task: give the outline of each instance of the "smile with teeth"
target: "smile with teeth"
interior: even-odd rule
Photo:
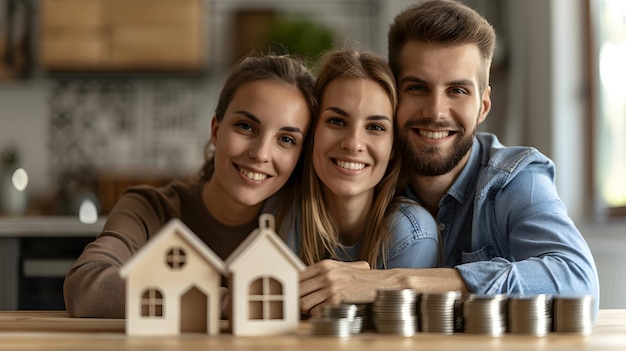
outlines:
[[[336,165],[342,168],[352,170],[360,170],[364,168],[365,168],[366,164],[362,163],[353,162],[349,162],[335,159],[335,163]]]
[[[256,181],[260,181],[264,180],[269,176],[266,174],[253,172],[247,169],[246,169],[239,166],[237,168],[240,174],[249,179]]]
[[[448,131],[438,131],[432,132],[434,131],[428,131],[420,129],[419,130],[419,135],[430,139],[441,139],[446,137],[449,136],[450,132]]]

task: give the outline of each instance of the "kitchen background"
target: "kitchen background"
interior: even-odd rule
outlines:
[[[400,0],[47,0],[0,0],[0,153],[3,162],[0,167],[0,256],[13,257],[18,265],[0,264],[0,291],[6,286],[15,293],[0,292],[0,308],[60,308],[58,294],[62,275],[84,244],[92,239],[120,192],[128,185],[138,183],[160,184],[170,179],[192,175],[202,163],[216,98],[228,68],[250,50],[297,53],[312,57],[330,47],[352,46],[370,49],[386,56],[386,31],[395,14],[416,1]],[[584,10],[588,0],[466,0],[493,22],[499,37],[492,73],[492,111],[481,129],[496,132],[506,144],[534,145],[557,163],[559,190],[570,212],[592,248],[601,276],[601,308],[624,308],[626,257],[626,223],[618,220],[598,221],[590,195],[586,136],[588,105],[588,82],[584,73],[586,41]],[[83,233],[78,239],[67,236],[62,226],[55,235],[38,229],[24,229],[38,220],[45,226],[54,219],[78,215],[86,199],[96,213],[84,228],[68,230]],[[5,187],[8,171],[21,166],[29,176],[26,188],[21,193]],[[50,247],[65,247],[63,258],[49,253]],[[63,260],[53,275],[45,270]],[[32,269],[43,262],[43,270]],[[25,297],[27,291],[39,293]]]

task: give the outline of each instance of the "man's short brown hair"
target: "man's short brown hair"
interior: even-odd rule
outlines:
[[[399,61],[400,52],[408,41],[413,41],[449,45],[476,44],[480,51],[483,64],[482,70],[479,80],[479,86],[481,93],[489,83],[489,73],[496,40],[496,34],[490,23],[472,8],[458,2],[446,0],[434,0],[414,5],[404,10],[395,17],[388,33],[388,49],[389,63],[397,80],[402,68]]]

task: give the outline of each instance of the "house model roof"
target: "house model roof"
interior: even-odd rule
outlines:
[[[194,249],[211,265],[222,275],[226,275],[225,262],[218,256],[200,239],[179,219],[173,218],[166,223],[138,252],[121,268],[120,275],[126,278],[139,264],[150,251],[154,248],[159,247],[162,242],[174,235],[178,235],[190,245]]]
[[[250,234],[229,256],[224,263],[229,273],[235,271],[243,260],[246,252],[253,250],[253,248],[264,240],[268,240],[277,250],[281,254],[299,271],[303,271],[306,267],[300,259],[285,243],[276,233],[274,230],[274,216],[267,214],[262,214],[259,219],[259,227]]]

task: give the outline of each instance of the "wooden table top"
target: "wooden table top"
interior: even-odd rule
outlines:
[[[301,322],[299,331],[295,334],[274,336],[237,337],[227,333],[212,337],[199,334],[185,334],[178,336],[148,337],[126,336],[124,332],[124,320],[80,318],[71,318],[63,311],[0,311],[0,350],[159,350],[234,350],[274,351],[289,350],[306,351],[357,350],[362,351],[387,350],[505,350],[509,351],[548,350],[583,350],[622,351],[626,350],[626,309],[622,310],[600,310],[593,332],[589,335],[554,333],[541,337],[507,334],[497,337],[482,335],[459,333],[445,335],[420,332],[411,337],[407,337],[367,332],[345,338],[311,335],[309,322]]]

